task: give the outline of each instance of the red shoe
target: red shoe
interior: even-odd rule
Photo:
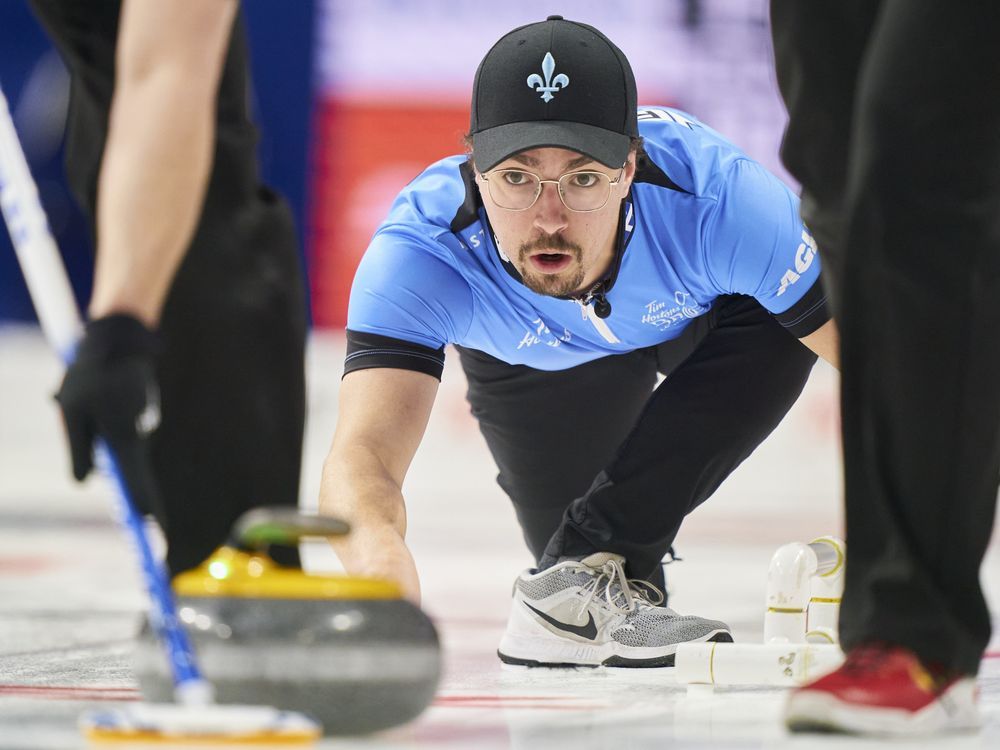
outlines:
[[[955,673],[934,673],[923,666],[914,653],[903,647],[886,644],[867,644],[851,650],[840,668],[810,684],[795,690],[790,696],[785,711],[785,723],[791,731],[820,731],[899,736],[921,735],[949,731],[972,730],[979,726],[974,676]]]

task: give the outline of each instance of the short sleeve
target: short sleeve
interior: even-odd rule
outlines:
[[[389,229],[377,232],[359,265],[352,287],[348,309],[347,329],[360,333],[370,333],[437,349],[455,341],[467,330],[471,322],[472,292],[466,280],[444,255],[448,250],[435,247],[433,241],[406,231]]]
[[[748,159],[740,159],[731,165],[719,193],[717,205],[706,226],[704,247],[706,268],[713,283],[721,294],[742,294],[754,297],[787,328],[800,337],[812,332],[830,318],[820,278],[820,262],[815,242],[799,217],[799,200],[788,187],[758,164]]]

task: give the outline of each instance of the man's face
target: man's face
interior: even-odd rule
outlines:
[[[544,147],[521,152],[500,163],[484,176],[477,171],[476,177],[486,211],[501,248],[518,270],[526,286],[539,294],[559,296],[583,291],[601,278],[613,258],[621,201],[627,194],[635,171],[634,154],[630,155],[624,170],[612,169],[576,152],[560,148]],[[530,179],[516,173],[500,173],[499,170],[514,170],[535,175],[543,180],[558,180],[567,173],[598,172],[619,183],[611,186],[607,203],[597,210],[582,212],[571,211],[560,198],[557,185],[545,182],[537,199],[529,208],[520,211],[508,210],[497,204],[487,186],[487,180],[506,180],[508,184]],[[578,185],[586,186],[594,177],[576,177]]]

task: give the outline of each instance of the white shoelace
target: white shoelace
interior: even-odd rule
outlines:
[[[594,577],[582,587],[588,593],[582,604],[583,611],[587,608],[603,585],[603,596],[610,607],[623,614],[631,613],[638,607],[656,606],[663,602],[664,594],[659,588],[647,581],[639,579],[628,579],[621,564],[616,560],[607,560]]]

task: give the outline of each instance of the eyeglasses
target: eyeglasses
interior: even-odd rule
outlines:
[[[624,165],[615,179],[600,171],[577,171],[564,174],[557,180],[544,180],[531,172],[515,169],[498,169],[481,175],[493,202],[501,208],[513,211],[523,211],[534,205],[542,191],[542,186],[547,183],[557,185],[559,197],[566,208],[575,212],[589,212],[599,210],[606,205],[610,197],[612,187],[620,183],[624,170]]]

